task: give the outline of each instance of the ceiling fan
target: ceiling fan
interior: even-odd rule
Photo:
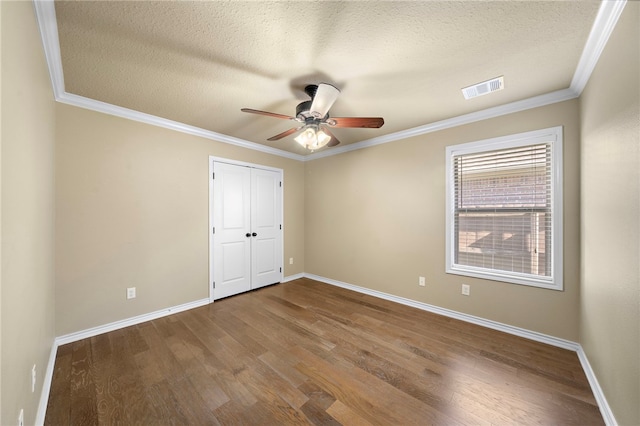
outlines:
[[[380,128],[385,123],[382,117],[330,117],[329,111],[340,93],[339,89],[330,84],[321,83],[317,85],[307,85],[304,90],[306,94],[310,96],[311,100],[305,101],[296,106],[296,117],[242,107],[242,112],[264,115],[276,118],[296,121],[302,125],[290,129],[267,139],[271,141],[278,140],[296,133],[301,132],[295,139],[301,145],[313,151],[324,146],[332,147],[341,143],[329,129],[329,127],[344,128]]]

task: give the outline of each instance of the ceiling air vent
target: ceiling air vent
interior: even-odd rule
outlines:
[[[463,88],[462,92],[466,100],[500,90],[504,89],[504,77],[500,76],[487,81]]]

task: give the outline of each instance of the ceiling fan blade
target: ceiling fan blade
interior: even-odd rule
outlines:
[[[332,147],[337,145],[341,143],[340,142],[330,130],[325,126],[323,126],[322,129],[323,133],[324,132],[331,137],[331,140],[328,142],[327,147]]]
[[[242,108],[241,111],[243,112],[256,114],[268,116],[276,118],[291,120],[295,120],[295,118],[290,116],[264,111],[247,108]]]
[[[329,110],[336,100],[340,92],[337,88],[329,84],[323,83],[319,83],[310,108],[310,113],[313,117],[320,118],[324,118],[327,114]]]
[[[384,123],[384,119],[381,117],[331,117],[327,122],[327,124],[333,127],[342,128],[378,128],[382,127]]]
[[[305,127],[306,126],[301,126],[297,128],[292,128],[279,134],[274,136],[267,139],[269,141],[273,141],[278,140],[297,132],[298,131]]]

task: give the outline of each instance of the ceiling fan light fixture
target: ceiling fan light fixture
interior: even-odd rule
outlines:
[[[318,148],[322,147],[328,144],[331,139],[331,137],[321,130],[319,130],[316,134]]]
[[[302,133],[293,139],[297,142],[302,146],[313,151],[314,150],[321,148],[328,144],[331,139],[331,137],[321,130],[316,126],[308,126]]]
[[[316,85],[312,84],[305,87],[305,93],[312,99],[299,103],[296,108],[296,117],[248,108],[241,108],[242,112],[262,115],[282,119],[293,120],[302,124],[298,127],[291,128],[267,139],[269,141],[276,141],[296,133],[301,132],[294,140],[302,146],[312,151],[326,146],[333,147],[341,143],[329,129],[330,127],[353,128],[380,128],[384,123],[383,117],[343,117],[329,118],[329,111],[340,93],[339,89],[330,84],[322,83]]]
[[[315,136],[315,132],[310,128],[308,128],[304,130],[304,131],[294,138],[295,141],[304,147],[306,147],[310,141],[312,141]]]

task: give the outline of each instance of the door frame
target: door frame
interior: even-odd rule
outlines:
[[[209,241],[209,302],[214,303],[214,240],[215,236],[213,230],[215,225],[214,216],[214,196],[213,192],[214,186],[214,163],[219,162],[234,165],[277,172],[280,174],[280,179],[282,183],[282,191],[280,211],[281,217],[281,222],[283,226],[281,250],[282,250],[281,257],[283,263],[280,278],[281,282],[284,276],[284,232],[285,228],[284,221],[284,170],[282,169],[258,164],[235,160],[214,156],[209,156],[209,170],[208,179],[209,187],[208,191],[209,203],[209,225],[208,229]]]

